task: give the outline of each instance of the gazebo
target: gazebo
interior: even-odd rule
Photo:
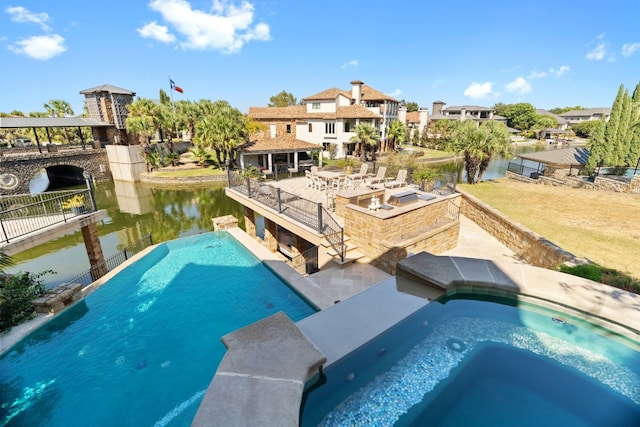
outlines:
[[[549,150],[531,153],[524,153],[517,155],[520,159],[520,165],[514,162],[510,162],[510,166],[513,164],[520,168],[520,174],[524,175],[522,172],[526,169],[531,169],[523,165],[523,161],[527,160],[538,163],[538,167],[537,172],[531,172],[530,177],[535,178],[542,173],[546,176],[551,176],[555,174],[557,170],[569,170],[568,174],[571,175],[573,168],[576,168],[577,172],[583,169],[589,157],[589,150],[585,147],[569,147],[569,148]],[[512,167],[508,167],[510,171],[515,172]]]
[[[274,173],[278,174],[291,173],[296,173],[305,168],[310,168],[313,164],[313,158],[309,154],[315,151],[320,152],[320,163],[322,154],[323,147],[318,145],[290,137],[267,138],[261,135],[257,135],[248,142],[242,145],[238,148],[239,160],[239,165],[242,170],[252,166],[259,168],[267,175]]]

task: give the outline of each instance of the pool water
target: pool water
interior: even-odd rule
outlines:
[[[225,351],[221,336],[282,310],[295,322],[316,311],[226,232],[214,232],[163,243],[142,259],[129,266],[83,300],[27,337],[0,358],[0,425],[51,426],[142,426],[189,425]]]
[[[637,345],[572,317],[521,303],[516,307],[513,301],[487,301],[471,299],[454,299],[440,303],[432,303],[395,327],[331,366],[306,390],[301,417],[303,426],[392,426],[545,426],[549,425],[578,426],[640,426],[640,353]]]

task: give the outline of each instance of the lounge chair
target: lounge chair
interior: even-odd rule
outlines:
[[[352,178],[357,179],[364,179],[367,175],[368,167],[370,166],[366,163],[363,163],[361,166],[360,171],[357,173],[351,175]]]
[[[406,179],[407,177],[407,170],[402,169],[398,171],[398,173],[396,179],[392,181],[385,182],[384,185],[387,188],[392,188],[401,187],[407,185]]]
[[[379,167],[376,175],[369,175],[369,176],[368,180],[370,184],[384,183],[387,179],[385,178],[386,172],[386,166],[381,166],[383,167]]]

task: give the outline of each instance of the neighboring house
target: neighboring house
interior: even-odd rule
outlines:
[[[598,120],[605,116],[607,121],[609,120],[611,112],[611,108],[587,108],[589,109],[574,110],[559,114],[562,117],[567,121],[569,125],[574,124],[578,124],[587,121],[594,120]]]
[[[536,113],[539,115],[543,115],[551,117],[557,121],[557,129],[562,130],[566,130],[568,126],[569,122],[563,117],[543,109],[536,109]]]
[[[409,140],[412,140],[413,136],[416,131],[421,132],[428,123],[429,117],[428,110],[421,108],[417,111],[413,112],[407,112],[406,106],[400,106],[398,113],[398,120],[405,124],[405,125],[408,130],[408,134],[407,136]]]
[[[308,142],[321,146],[327,150],[331,144],[336,144],[338,157],[353,153],[355,144],[349,141],[354,135],[357,124],[366,123],[379,130],[381,139],[385,137],[386,127],[394,120],[398,119],[399,101],[355,79],[352,83],[351,91],[334,88],[328,89],[303,99],[306,104],[286,107],[251,107],[248,114],[250,118],[267,126],[267,134],[270,139],[285,137]]]
[[[473,120],[479,123],[484,121],[491,120],[502,122],[506,125],[507,120],[505,117],[495,114],[495,110],[492,108],[473,105],[451,106],[453,107],[443,108],[446,104],[441,101],[435,101],[433,104],[432,114],[428,117],[430,122],[434,122],[440,120],[454,120],[458,121]]]

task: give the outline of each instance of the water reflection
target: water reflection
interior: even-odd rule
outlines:
[[[151,188],[139,184],[107,182],[97,184],[95,193],[98,209],[107,209],[108,217],[97,225],[104,256],[107,258],[150,233],[155,244],[160,242],[212,230],[212,217],[230,214],[240,219],[240,226],[244,227],[242,206],[224,195],[224,185],[214,187],[174,190]],[[30,250],[20,253],[13,257],[18,264],[6,270],[10,273],[21,271],[37,272],[51,270],[58,273],[54,275],[48,274],[42,277],[49,288],[68,281],[89,268],[89,263],[81,233],[77,231],[46,243]]]

